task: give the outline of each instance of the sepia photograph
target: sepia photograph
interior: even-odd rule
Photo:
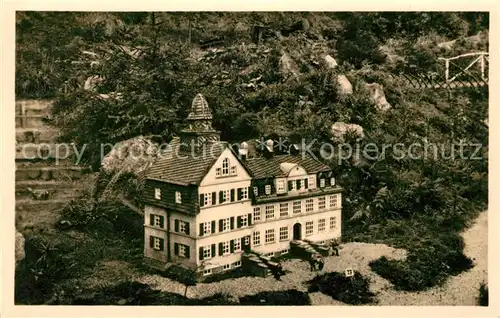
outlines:
[[[18,10],[15,16],[15,103],[7,106],[15,109],[15,234],[14,305],[138,306],[488,306],[488,200],[490,12],[478,11],[53,11]]]

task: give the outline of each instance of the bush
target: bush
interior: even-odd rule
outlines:
[[[301,292],[292,288],[291,290],[279,291],[268,291],[262,292],[252,295],[242,297],[238,298],[241,305],[274,305],[278,306],[283,305],[293,306],[302,305],[310,305],[311,303],[310,299],[307,293]]]
[[[479,290],[478,302],[480,306],[488,306],[489,302],[488,287],[485,283],[481,283]]]
[[[317,276],[308,282],[309,286],[309,292],[315,292],[319,291],[333,298],[348,304],[356,305],[372,303],[376,303],[375,294],[369,290],[369,279],[364,277],[358,272],[356,271],[352,277],[347,277],[343,274],[335,272],[328,273],[318,276]]]

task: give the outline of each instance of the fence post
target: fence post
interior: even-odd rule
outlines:
[[[481,78],[484,80],[485,79],[484,74],[485,67],[484,58],[484,54],[481,54],[480,66],[481,68]]]
[[[449,61],[447,58],[445,61],[445,78],[446,82],[448,82],[449,76]]]

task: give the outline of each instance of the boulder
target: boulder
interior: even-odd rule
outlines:
[[[342,74],[338,74],[336,78],[337,82],[337,93],[338,95],[343,97],[344,96],[353,94],[353,87],[352,85],[346,76]]]
[[[370,97],[375,104],[377,110],[381,111],[385,111],[391,108],[391,106],[387,101],[384,93],[383,86],[377,83],[371,83],[369,84],[365,84],[365,87],[368,89]]]
[[[299,74],[299,69],[296,63],[287,53],[283,53],[283,54],[279,61],[280,69],[283,76],[283,77],[287,78],[291,77],[298,78]]]
[[[20,261],[25,258],[25,241],[24,237],[21,233],[16,230],[15,239],[15,257],[16,263]]]
[[[331,56],[329,55],[327,55],[323,57],[323,59],[327,67],[331,69],[334,69],[338,64],[335,59]]]
[[[158,146],[156,145],[150,140],[142,136],[138,136],[115,144],[111,150],[103,159],[101,163],[102,169],[106,172],[116,172],[120,171],[125,172],[132,173],[138,176],[141,176],[143,172],[149,168],[158,155]]]
[[[331,129],[332,135],[332,139],[337,142],[341,143],[345,141],[345,135],[348,133],[352,134],[357,137],[360,138],[364,138],[364,133],[363,129],[360,125],[354,124],[349,124],[342,122],[337,122],[332,125]]]

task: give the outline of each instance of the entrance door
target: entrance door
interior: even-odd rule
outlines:
[[[293,239],[296,240],[301,240],[302,234],[301,228],[301,224],[300,223],[296,223],[293,227]]]

